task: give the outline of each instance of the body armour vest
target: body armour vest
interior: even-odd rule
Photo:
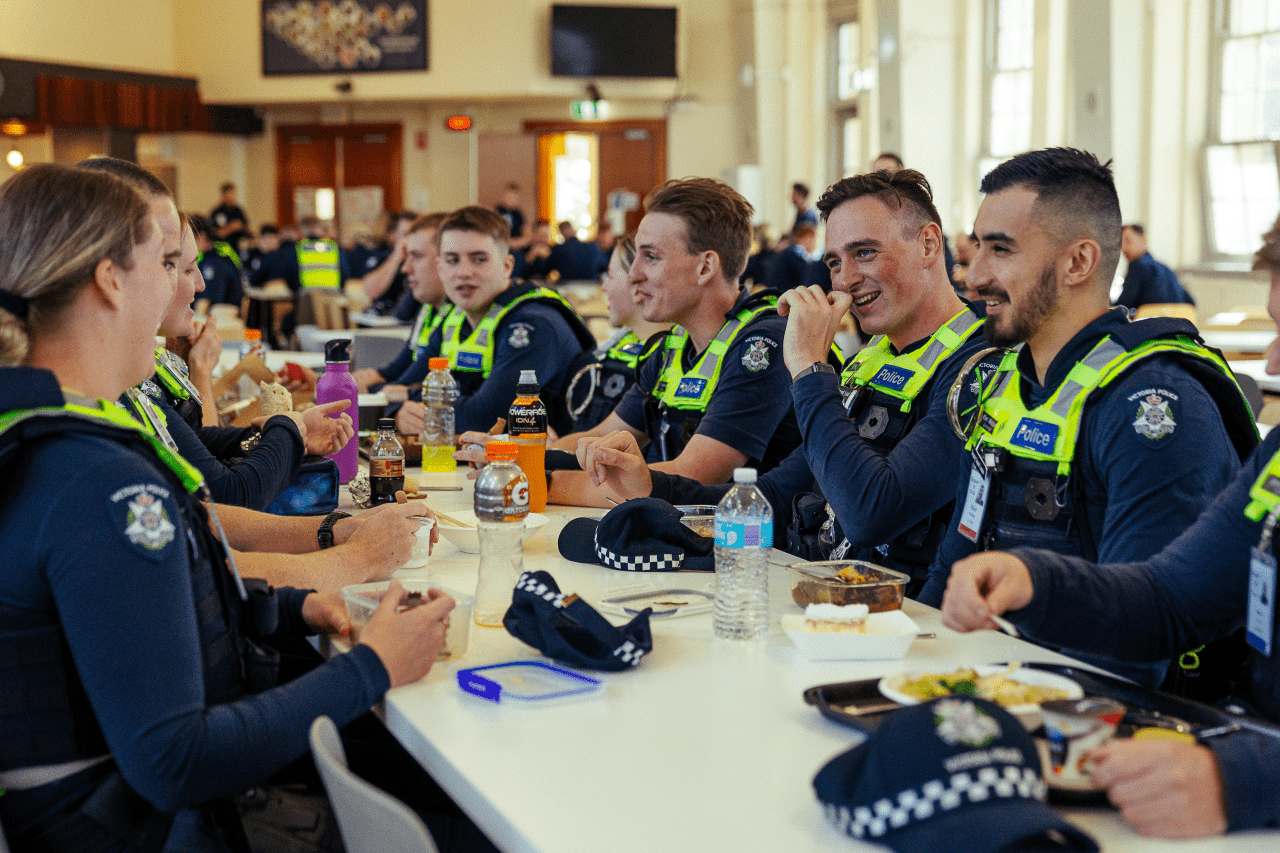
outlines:
[[[415,360],[422,358],[425,354],[428,344],[433,333],[441,327],[454,308],[451,302],[446,301],[434,306],[429,304],[422,305],[415,320],[414,330],[411,334],[411,339],[415,341]]]
[[[1071,475],[1083,414],[1090,398],[1145,359],[1158,355],[1172,355],[1202,384],[1214,399],[1237,453],[1244,459],[1257,443],[1257,434],[1250,409],[1223,358],[1194,341],[1194,327],[1181,321],[1144,320],[1108,334],[1072,368],[1058,388],[1041,405],[1029,410],[1023,400],[1020,376],[1016,368],[1019,349],[1004,351],[983,399],[980,412],[970,425],[966,448],[974,455],[974,464],[991,473],[991,487],[986,514],[976,540],[982,550],[1036,547],[1096,560],[1098,543],[1082,504],[1085,499]],[[1155,404],[1145,415],[1143,427],[1155,439],[1168,429],[1159,406]]]
[[[332,240],[322,239],[307,239],[296,242],[296,250],[299,269],[299,282],[303,288],[323,288],[336,289],[341,286],[341,273],[339,248]]]
[[[592,360],[575,371],[566,392],[566,403],[574,432],[589,431],[608,417],[634,382],[639,364],[660,348],[666,333],[655,335],[647,342],[641,342],[635,334],[628,331],[612,345],[593,356]]]
[[[274,681],[274,662],[242,636],[241,618],[258,617],[257,631],[267,627],[266,584],[249,582],[254,594],[250,597],[233,568],[229,570],[223,548],[210,529],[210,517],[194,494],[209,495],[199,472],[170,450],[161,437],[136,421],[115,402],[37,392],[28,407],[0,413],[0,456],[12,470],[13,457],[35,443],[70,431],[100,435],[159,461],[178,483],[174,499],[179,507],[193,585],[193,602],[200,635],[206,701],[211,705],[235,700]],[[96,757],[109,751],[75,669],[61,624],[6,635],[4,607],[0,604],[0,644],[11,650],[0,658],[0,714],[0,769],[16,769]]]

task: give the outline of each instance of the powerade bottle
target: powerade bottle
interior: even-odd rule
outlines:
[[[713,606],[713,631],[717,637],[731,639],[757,639],[767,636],[769,624],[767,553],[773,542],[773,510],[756,485],[756,469],[738,467],[734,472],[734,485],[717,506],[714,527],[716,590]]]
[[[395,494],[404,489],[404,467],[405,455],[403,447],[396,436],[394,419],[384,418],[378,420],[378,436],[369,453],[370,502],[374,505],[396,502]]]
[[[547,502],[547,487],[545,471],[545,461],[547,437],[547,410],[539,395],[540,387],[534,370],[522,370],[517,387],[516,398],[509,410],[508,423],[508,434],[517,446],[517,460],[529,483],[529,506],[531,512],[543,512]]]
[[[529,507],[528,481],[516,463],[517,446],[511,441],[490,441],[486,447],[486,457],[489,462],[477,478],[474,494],[474,508],[478,523],[480,559],[473,615],[476,624],[488,627],[502,627],[502,617],[511,603],[513,590],[523,570],[523,538]]]
[[[457,384],[449,370],[449,358],[434,357],[429,360],[430,371],[425,382],[423,398],[425,406],[424,413],[422,470],[426,472],[454,472],[457,464],[452,455],[456,445],[454,404],[458,394]]]
[[[350,404],[344,413],[350,416],[354,424],[358,424],[359,418],[358,400],[359,390],[356,382],[350,373],[350,339],[340,339],[329,340],[325,346],[326,371],[316,383],[316,403],[320,405],[340,400],[348,400]],[[328,457],[335,461],[339,470],[340,483],[348,483],[358,473],[358,430],[353,430],[352,436],[345,446]]]

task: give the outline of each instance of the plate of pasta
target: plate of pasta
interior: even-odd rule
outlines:
[[[1043,725],[1040,703],[1054,699],[1083,698],[1083,688],[1073,680],[1051,672],[1023,667],[1016,663],[1006,664],[974,665],[943,673],[903,673],[883,678],[879,683],[880,692],[886,697],[904,705],[915,704],[944,696],[977,696],[997,703],[1016,717],[1029,732]]]

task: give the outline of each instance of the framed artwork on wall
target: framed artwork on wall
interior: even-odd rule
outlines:
[[[428,0],[261,0],[262,66],[263,75],[340,74],[428,70]]]

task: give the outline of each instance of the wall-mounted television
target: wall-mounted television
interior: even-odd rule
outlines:
[[[676,25],[677,11],[676,7],[553,4],[551,8],[551,41],[552,75],[559,76],[595,78],[600,77],[676,78]]]

